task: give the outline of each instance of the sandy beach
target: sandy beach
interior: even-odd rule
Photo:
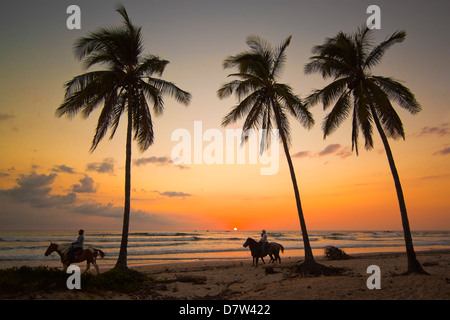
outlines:
[[[316,257],[317,261],[327,266],[344,268],[343,275],[311,277],[298,275],[293,268],[303,257],[282,256],[282,264],[260,264],[257,268],[253,267],[251,259],[226,261],[206,261],[164,264],[134,267],[134,270],[153,276],[155,280],[144,290],[134,295],[105,293],[100,295],[88,294],[78,290],[59,292],[41,292],[29,298],[51,300],[55,299],[74,300],[94,299],[119,300],[226,300],[421,300],[450,300],[450,250],[417,251],[418,259],[430,275],[401,275],[408,269],[405,253],[386,253],[356,254],[349,260],[328,260],[324,257]],[[367,268],[372,265],[379,266],[381,272],[380,289],[368,289],[366,280],[372,275],[367,272]]]

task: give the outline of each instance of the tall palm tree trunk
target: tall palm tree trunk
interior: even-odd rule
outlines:
[[[123,226],[121,244],[118,259],[115,268],[123,270],[127,270],[127,249],[129,228],[130,212],[131,190],[131,164],[132,142],[132,112],[129,108],[128,111],[127,138],[126,144],[125,179],[125,200],[124,207]]]
[[[406,248],[408,263],[408,269],[407,273],[428,274],[422,267],[418,261],[414,250],[406,206],[402,189],[399,176],[396,167],[393,156],[385,133],[381,125],[375,110],[373,106],[371,106],[371,112],[375,122],[377,128],[383,142],[387,157],[394,181],[401,214],[401,218],[403,229]]]
[[[279,130],[280,136],[282,141],[285,154],[288,164],[293,185],[295,195],[297,210],[299,218],[303,241],[304,245],[305,257],[305,262],[315,261],[310,244],[307,230],[301,203],[297,181],[287,142],[287,140],[284,134],[283,130]],[[274,101],[271,102],[274,106],[274,111],[276,118],[278,128],[281,128],[281,118],[275,105]]]
[[[286,139],[282,137],[282,141],[290,172],[295,194],[297,208],[303,240],[304,245],[305,257],[305,261],[314,261],[312,250],[310,245],[309,238],[307,230],[303,212],[298,187],[295,173],[293,165],[287,144]]]

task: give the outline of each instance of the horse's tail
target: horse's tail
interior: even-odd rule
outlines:
[[[280,243],[281,252],[284,253],[284,248]]]
[[[103,259],[105,255],[105,254],[102,250],[98,249],[95,249],[97,253],[98,251],[100,254],[100,259]]]

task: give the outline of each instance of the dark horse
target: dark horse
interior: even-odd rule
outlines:
[[[280,250],[284,254],[284,247],[280,244],[273,242],[267,244],[265,248],[264,254],[262,254],[262,244],[249,237],[243,245],[245,247],[250,247],[251,254],[253,258],[252,266],[255,266],[255,260],[256,258],[256,268],[258,265],[258,261],[260,257],[264,264],[263,256],[269,255],[271,259],[270,262],[274,262],[278,260],[281,264],[281,259],[279,254]],[[276,256],[274,259],[272,255]]]
[[[56,251],[60,256],[64,271],[66,270],[71,263],[76,262],[80,262],[87,261],[87,267],[84,273],[88,271],[91,263],[92,263],[96,270],[98,275],[99,271],[99,268],[96,261],[98,254],[100,254],[100,259],[103,259],[105,255],[103,251],[95,248],[90,248],[84,249],[78,253],[76,252],[71,261],[67,261],[67,253],[70,247],[63,246],[56,243],[51,242],[49,246],[44,255],[47,256]]]

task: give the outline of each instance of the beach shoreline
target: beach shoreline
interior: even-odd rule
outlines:
[[[407,261],[405,252],[378,252],[351,255],[351,260],[329,260],[322,256],[316,258],[317,262],[329,266],[341,268],[345,271],[340,276],[321,276],[315,277],[298,275],[294,268],[304,257],[282,257],[282,263],[260,263],[257,268],[253,267],[251,259],[213,260],[134,266],[130,268],[152,277],[152,282],[147,289],[135,294],[115,293],[105,293],[93,295],[82,290],[68,290],[60,292],[41,292],[34,296],[17,297],[17,299],[70,300],[89,300],[93,299],[112,300],[450,300],[450,249],[416,251],[419,261],[430,275],[402,275],[407,269]],[[371,275],[366,268],[373,265],[380,267],[380,289],[370,289],[366,283]],[[82,272],[86,266],[80,264]],[[101,268],[102,273],[109,269]]]

